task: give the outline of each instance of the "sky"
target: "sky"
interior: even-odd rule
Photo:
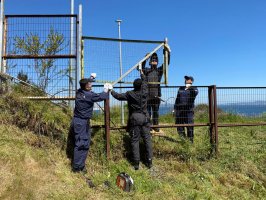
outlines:
[[[118,38],[116,19],[122,19],[121,30],[122,39],[164,40],[167,36],[171,49],[171,62],[169,68],[169,85],[180,85],[184,84],[184,75],[190,75],[194,77],[196,85],[239,86],[266,86],[266,0],[136,0],[132,1],[126,0],[75,0],[75,12],[78,13],[78,5],[82,3],[83,9],[83,35],[90,36]],[[5,0],[5,14],[70,14],[70,0]]]

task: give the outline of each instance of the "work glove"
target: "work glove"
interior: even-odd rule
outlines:
[[[164,50],[167,50],[170,54],[171,51],[170,46],[167,44],[164,45]]]
[[[108,90],[111,91],[113,90],[113,87],[111,83],[108,83]]]
[[[172,110],[172,115],[175,116],[176,115],[176,111],[174,110]]]
[[[96,78],[96,73],[91,73],[91,78],[94,79]]]
[[[113,88],[113,86],[109,83],[105,83],[104,86],[104,90],[103,90],[106,94],[109,90],[110,92]]]
[[[140,62],[137,67],[137,70],[140,71],[142,70],[142,64]]]

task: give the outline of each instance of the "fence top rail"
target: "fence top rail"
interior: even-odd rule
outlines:
[[[253,87],[249,86],[246,86],[242,87],[216,87],[216,89],[266,89],[266,87],[262,86],[261,87],[259,86]]]
[[[132,86],[116,86],[112,88],[119,89],[119,88],[128,89],[126,88],[131,89],[135,87]],[[181,86],[168,86],[164,85],[159,87],[164,88],[176,88],[183,87],[183,85]],[[212,86],[193,86],[195,87],[202,88],[207,88]],[[98,84],[100,85],[93,85],[93,87],[102,87],[105,85],[101,84],[102,85]]]
[[[160,44],[165,42],[166,41],[161,41],[145,40],[139,40],[125,39],[109,38],[98,37],[86,36],[82,36],[82,40],[99,40],[112,41],[125,42],[140,43],[155,43]]]
[[[216,89],[266,89],[266,87],[216,87]],[[168,86],[164,85],[159,87],[164,88],[178,88],[184,86],[182,85],[173,86]],[[133,88],[133,86],[116,86],[113,88],[126,88],[124,89],[128,88],[131,89],[129,88]],[[206,85],[198,86],[197,85],[193,87],[204,88],[208,88],[213,86],[214,85],[204,86]],[[99,85],[93,85],[93,87],[103,87],[103,84]]]
[[[26,14],[23,14],[19,15],[5,15],[6,18],[19,18],[17,17],[21,18],[34,17],[38,18],[41,17],[52,17],[50,18],[57,17],[73,17],[77,18],[77,15],[75,14],[59,14],[55,15],[47,14],[32,14],[28,15]]]
[[[78,56],[74,55],[4,55],[3,58],[8,59],[66,59],[75,58]]]

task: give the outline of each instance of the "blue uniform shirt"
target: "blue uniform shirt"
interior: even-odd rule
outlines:
[[[188,111],[193,109],[194,107],[194,103],[195,99],[198,94],[198,90],[197,87],[192,87],[187,89],[184,87],[180,87],[178,91],[178,92],[175,103],[174,108],[175,110],[179,110]]]
[[[94,102],[97,102],[102,101],[106,99],[108,99],[109,94],[104,92],[100,93],[95,93],[91,91],[87,91],[80,89],[79,89],[76,94],[75,106],[74,113],[74,117],[75,117],[83,119],[89,119],[92,117]]]

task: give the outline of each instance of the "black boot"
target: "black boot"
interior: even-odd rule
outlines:
[[[152,168],[152,159],[148,159],[147,164],[147,166],[149,169]]]
[[[139,170],[139,161],[134,161],[133,164],[133,166],[135,170]]]

